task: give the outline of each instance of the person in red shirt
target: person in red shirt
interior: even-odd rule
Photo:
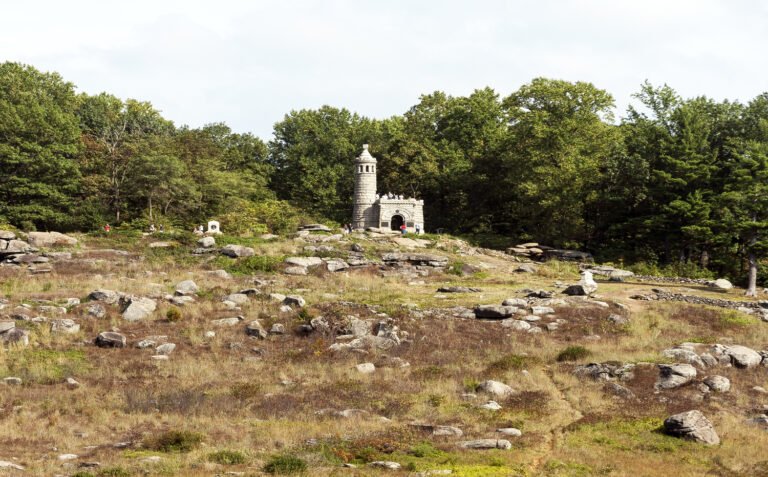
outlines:
[[[401,232],[404,236],[406,234],[407,230],[406,224],[404,222],[400,227]]]
[[[109,232],[111,231],[111,228],[109,224],[106,224],[104,227],[104,231],[108,233]]]

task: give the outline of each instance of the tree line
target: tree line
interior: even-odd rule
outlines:
[[[351,213],[353,160],[365,142],[379,161],[379,190],[425,199],[426,228],[509,242],[533,240],[550,245],[588,250],[603,260],[672,265],[694,271],[712,271],[738,279],[757,272],[757,263],[768,254],[768,93],[744,103],[700,97],[683,98],[668,86],[641,85],[632,105],[620,119],[614,118],[614,97],[590,83],[537,78],[504,98],[488,87],[466,96],[451,96],[439,91],[425,95],[404,114],[377,120],[330,106],[289,112],[276,125],[268,143],[248,133],[238,134],[221,122],[200,128],[176,127],[147,102],[80,93],[60,76],[17,63],[0,64],[0,220],[26,229],[90,230],[103,223],[170,223],[185,226],[224,216],[243,233],[250,230],[236,219],[261,223],[259,231],[289,226],[285,214],[346,223]]]

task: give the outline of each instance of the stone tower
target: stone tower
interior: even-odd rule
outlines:
[[[354,229],[364,229],[368,227],[379,227],[378,214],[374,206],[377,199],[376,159],[368,152],[368,144],[364,144],[362,153],[355,159],[355,177],[354,196],[353,219],[352,225]]]

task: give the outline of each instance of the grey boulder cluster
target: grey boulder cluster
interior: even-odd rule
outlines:
[[[554,259],[565,261],[591,262],[594,259],[590,253],[573,250],[558,249],[532,242],[517,245],[507,249],[507,253],[516,257],[539,261],[544,261]]]
[[[56,232],[31,232],[27,234],[26,240],[22,240],[15,232],[0,229],[0,265],[11,266],[27,265],[32,273],[42,273],[51,272],[50,268],[42,264],[46,264],[53,258],[61,254],[57,252],[47,252],[41,253],[39,249],[46,249],[54,247],[71,247],[77,245],[78,241],[72,237]]]

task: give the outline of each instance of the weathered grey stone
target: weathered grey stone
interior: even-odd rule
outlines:
[[[689,364],[676,364],[670,365],[660,364],[659,366],[660,376],[655,385],[656,389],[672,389],[683,385],[691,381],[696,378],[697,372],[695,368]]]
[[[200,238],[197,242],[198,245],[203,248],[211,248],[215,246],[216,244],[215,238],[211,236],[207,236]]]
[[[391,461],[375,461],[369,463],[368,466],[370,467],[387,469],[388,470],[398,470],[402,467],[399,463]]]
[[[551,314],[555,313],[555,311],[552,307],[544,306],[532,306],[530,309],[532,315],[544,315]]]
[[[0,230],[0,240],[8,241],[16,239],[16,235],[14,232],[5,230]]]
[[[486,380],[478,385],[477,390],[490,394],[497,397],[507,397],[513,394],[515,394],[515,390],[507,384],[498,381],[490,380]]]
[[[119,333],[113,332],[100,332],[95,341],[96,346],[104,348],[122,348],[126,347],[127,341],[126,336]]]
[[[473,287],[455,286],[447,286],[438,288],[437,293],[470,293],[481,292],[483,289]]]
[[[21,378],[17,377],[7,377],[3,378],[3,383],[7,385],[21,385],[23,382]]]
[[[357,371],[363,374],[369,374],[374,373],[376,369],[374,364],[372,363],[363,363],[356,365],[356,367]]]
[[[536,273],[538,269],[537,268],[536,266],[530,263],[521,263],[514,271],[514,272],[519,273]]]
[[[479,406],[478,407],[485,410],[497,411],[502,409],[502,406],[497,403],[496,401],[491,400]]]
[[[77,245],[78,241],[72,237],[56,232],[28,232],[27,240],[31,246],[36,247],[67,246],[72,246]]]
[[[172,353],[175,349],[176,348],[176,344],[172,343],[165,343],[160,345],[155,348],[155,352],[160,355],[168,355]]]
[[[260,339],[266,339],[268,335],[267,331],[264,328],[259,320],[253,320],[247,325],[245,330],[247,335],[256,337]]]
[[[285,263],[290,264],[288,265],[298,266],[306,268],[320,265],[324,261],[319,257],[289,257],[285,259]]]
[[[731,282],[726,279],[721,278],[710,282],[708,282],[708,286],[719,290],[729,290],[733,288],[733,286]]]
[[[662,355],[680,362],[687,363],[704,369],[706,366],[702,360],[693,350],[684,348],[677,347],[668,349],[662,351]]]
[[[11,469],[16,470],[23,471],[26,469],[22,466],[14,463],[13,462],[5,461],[0,460],[0,469]]]
[[[331,260],[326,260],[326,266],[329,272],[336,272],[348,269],[349,265],[345,261],[337,259]]]
[[[512,319],[506,319],[501,321],[502,327],[509,328],[516,331],[526,331],[530,329],[531,325],[527,322],[522,320]]]
[[[210,323],[215,326],[233,326],[238,324],[245,318],[241,316],[226,318],[212,320]]]
[[[243,246],[234,244],[230,244],[220,249],[220,253],[224,255],[232,258],[247,257],[254,256],[255,252],[253,248]]]
[[[511,428],[500,428],[495,431],[498,432],[506,436],[517,437],[518,437],[522,436],[522,432],[519,429],[510,427]]]
[[[665,432],[673,436],[695,441],[711,445],[716,445],[721,442],[711,422],[698,410],[693,410],[673,415],[667,418],[664,422],[664,428]]]
[[[119,292],[114,291],[105,289],[98,289],[93,291],[88,295],[88,299],[92,301],[100,301],[109,304],[113,304],[117,303],[121,296]]]
[[[15,321],[11,320],[3,320],[1,321],[0,322],[0,333],[3,333],[15,328]]]
[[[519,313],[520,309],[514,306],[486,305],[480,305],[475,308],[474,311],[476,318],[489,319],[502,319],[507,318]]]
[[[199,286],[192,280],[185,280],[180,282],[176,285],[175,290],[176,295],[185,296],[189,295],[193,295],[199,291]],[[206,238],[212,238],[211,236]]]
[[[80,332],[80,325],[71,319],[56,319],[51,322],[51,333],[57,333],[72,334]]]
[[[144,297],[129,297],[121,301],[124,303],[122,314],[123,318],[128,321],[137,321],[142,320],[148,317],[156,310],[157,304],[155,300]]]
[[[24,329],[18,328],[13,328],[0,334],[0,339],[3,343],[25,347],[29,345],[29,331]]]
[[[609,393],[620,398],[625,399],[635,399],[636,395],[629,389],[617,383],[609,382],[605,384],[604,390]]]
[[[249,299],[248,295],[240,293],[235,293],[225,296],[222,301],[230,301],[238,305],[242,305],[248,303]]]
[[[86,313],[90,316],[97,318],[104,318],[106,315],[106,308],[102,305],[98,303],[88,305],[86,309]]]
[[[305,306],[306,302],[302,296],[296,295],[289,295],[284,298],[282,304],[290,306],[296,306],[300,308]]]
[[[0,248],[3,248],[0,251],[0,255],[13,255],[27,253],[36,251],[36,249],[26,242],[19,240],[11,240],[9,241],[4,241],[0,242]]]
[[[512,444],[508,440],[500,439],[478,439],[476,440],[464,441],[459,443],[459,447],[466,449],[497,449],[508,450],[512,448]]]
[[[287,266],[283,271],[284,273],[288,275],[299,276],[304,276],[308,274],[308,272],[307,268],[299,266]]]
[[[232,279],[232,275],[227,272],[226,270],[220,269],[219,270],[207,271],[206,274],[214,277],[226,280],[228,280]]]
[[[714,376],[709,376],[703,380],[703,383],[713,391],[718,392],[728,392],[730,389],[730,383],[729,379],[723,376],[713,375]]]
[[[730,346],[726,346],[723,352],[726,355],[730,357],[733,365],[740,368],[751,368],[759,365],[762,360],[762,356],[756,351],[747,347],[739,345],[734,345]]]
[[[280,335],[285,334],[285,326],[281,323],[274,323],[271,327],[269,331],[269,334]]]

